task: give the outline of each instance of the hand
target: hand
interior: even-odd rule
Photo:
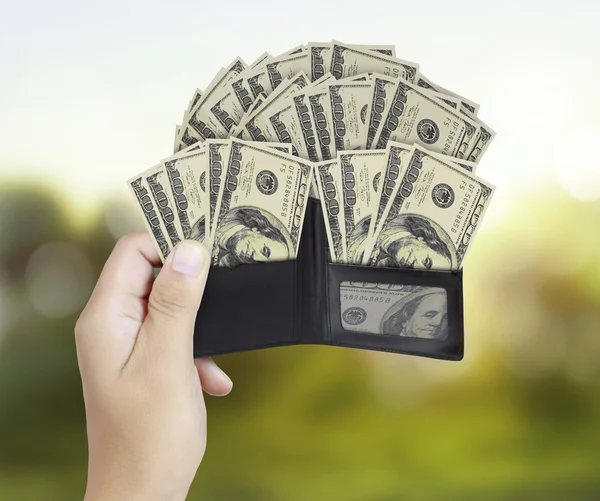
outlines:
[[[148,233],[124,236],[117,244],[106,264],[89,301],[74,328],[86,410],[89,453],[89,465],[86,501],[184,500],[204,453],[206,444],[206,411],[202,391],[215,395],[227,395],[232,387],[231,381],[210,358],[193,360],[193,331],[196,314],[202,297],[210,263],[209,253],[201,243],[186,240],[172,250],[155,281],[153,268],[160,266],[160,260]]]

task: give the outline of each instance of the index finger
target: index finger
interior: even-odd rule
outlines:
[[[111,303],[126,308],[131,304],[132,300],[147,300],[151,291],[154,278],[154,268],[161,266],[161,260],[149,234],[147,232],[126,235],[119,240],[104,266],[90,301],[101,300],[107,298],[111,298]],[[144,320],[141,314],[139,320]],[[136,312],[129,312],[136,316]]]

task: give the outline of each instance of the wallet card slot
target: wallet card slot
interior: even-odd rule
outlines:
[[[203,299],[196,320],[194,338],[194,356],[197,357],[294,344],[298,338],[295,327],[297,303],[297,259],[288,261],[254,264],[243,264],[233,269],[223,268],[214,268],[210,270]]]
[[[462,360],[463,351],[462,272],[448,272],[369,267],[328,263],[327,275],[329,340],[328,344],[358,348],[394,352],[450,360]]]

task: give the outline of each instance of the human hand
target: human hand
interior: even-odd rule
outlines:
[[[183,241],[171,252],[156,279],[152,268],[160,266],[160,260],[148,234],[134,234],[121,238],[107,261],[95,288],[75,327],[75,335],[86,410],[89,456],[86,501],[155,501],[177,501],[185,498],[204,453],[206,444],[206,411],[202,391],[215,395],[227,395],[232,387],[231,381],[210,358],[193,360],[193,328],[209,269],[210,255],[204,246],[195,241]]]

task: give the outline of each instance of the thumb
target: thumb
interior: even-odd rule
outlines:
[[[142,327],[144,339],[164,355],[171,354],[181,360],[181,356],[193,360],[193,332],[196,315],[203,295],[210,264],[210,254],[205,246],[197,241],[185,240],[179,243],[168,256],[152,287],[148,303],[148,313]]]

